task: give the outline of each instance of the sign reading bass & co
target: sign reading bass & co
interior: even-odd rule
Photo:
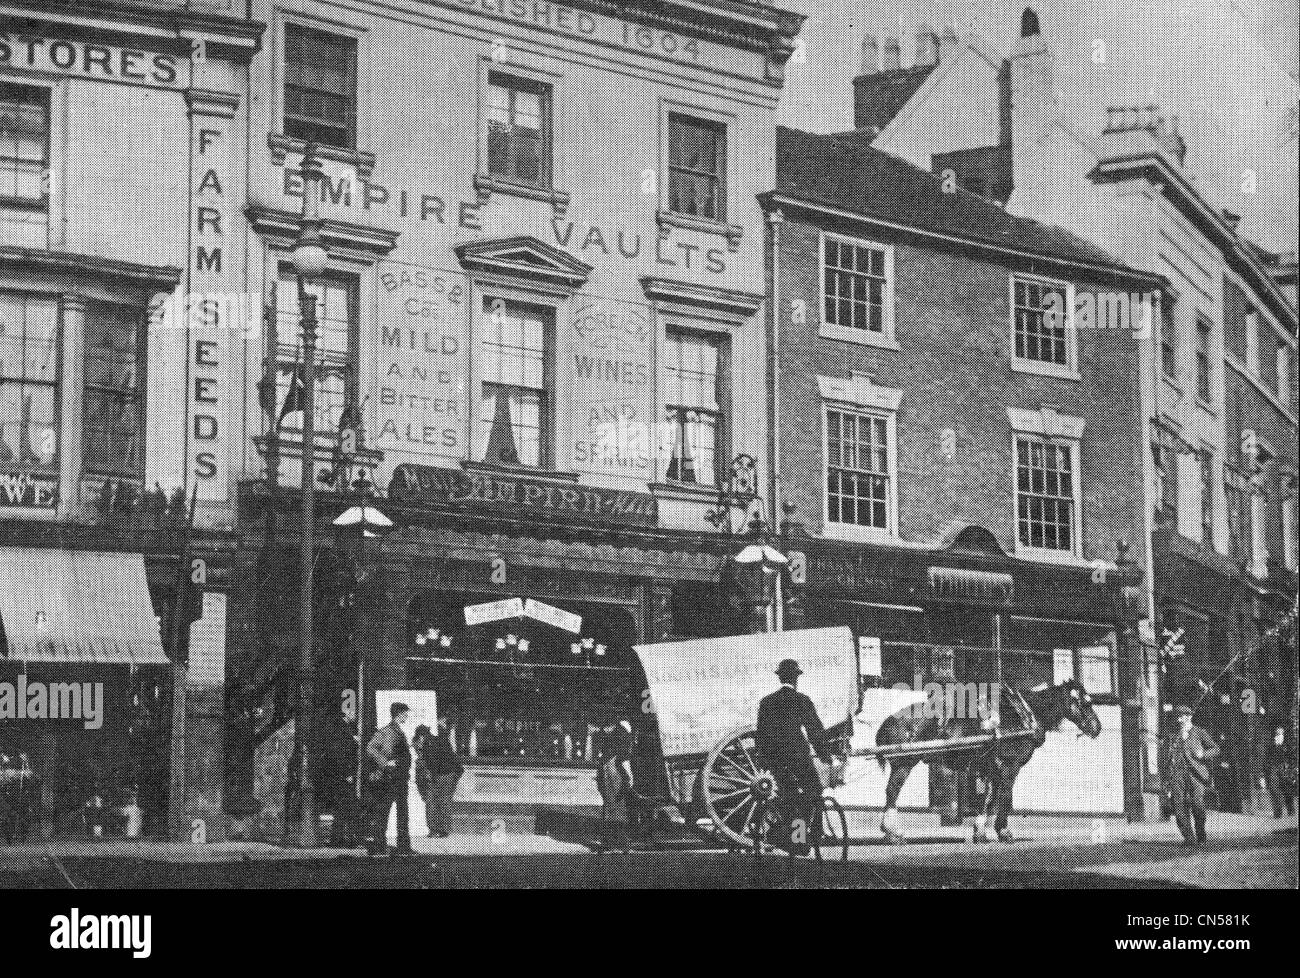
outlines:
[[[524,475],[472,472],[403,463],[396,468],[389,490],[390,496],[398,501],[466,504],[509,512],[542,513],[570,519],[655,527],[658,521],[657,500],[651,495],[599,487],[550,482]]]

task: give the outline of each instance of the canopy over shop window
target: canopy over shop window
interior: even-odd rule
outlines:
[[[0,647],[6,662],[166,665],[170,661],[163,652],[158,625],[149,594],[143,557],[136,553],[113,553],[0,547],[0,618],[4,640]]]

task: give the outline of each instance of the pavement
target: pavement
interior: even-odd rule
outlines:
[[[880,812],[850,812],[851,863],[809,883],[804,868],[781,868],[795,862],[781,857],[747,861],[692,842],[628,854],[593,854],[591,846],[546,836],[492,831],[412,841],[419,855],[403,860],[364,859],[357,849],[291,849],[266,843],[229,841],[199,844],[119,839],[71,839],[0,847],[0,888],[31,886],[104,887],[146,885],[283,886],[329,885],[431,886],[482,886],[605,885],[704,885],[767,886],[812,885],[934,887],[1034,886],[1039,887],[1150,886],[1232,888],[1297,886],[1297,821],[1210,812],[1207,828],[1210,842],[1204,849],[1186,850],[1173,822],[1127,823],[1123,820],[1015,815],[1010,823],[1018,842],[973,844],[969,820],[963,827],[943,827],[934,813],[904,813],[901,820],[911,839],[905,846],[886,845],[879,834]]]

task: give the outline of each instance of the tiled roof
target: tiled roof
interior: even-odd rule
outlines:
[[[857,129],[872,131],[876,135],[896,116],[921,86],[934,68],[934,63],[910,68],[900,68],[859,76],[853,81],[855,92],[854,124]]]
[[[1130,272],[1130,268],[1100,248],[1060,228],[1008,213],[998,206],[968,191],[944,192],[939,178],[904,160],[853,140],[778,127],[776,161],[777,193],[782,196],[847,211],[906,227],[1070,262],[1098,265]]]

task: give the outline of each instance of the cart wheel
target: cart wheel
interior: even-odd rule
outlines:
[[[818,863],[824,860],[847,862],[849,857],[849,840],[846,814],[837,800],[829,795],[822,798],[823,807],[821,829],[813,842]]]
[[[774,778],[759,761],[754,728],[742,728],[725,737],[709,754],[700,777],[702,801],[716,832],[728,842],[747,849],[755,845],[751,827],[757,809],[766,809],[776,793]]]

